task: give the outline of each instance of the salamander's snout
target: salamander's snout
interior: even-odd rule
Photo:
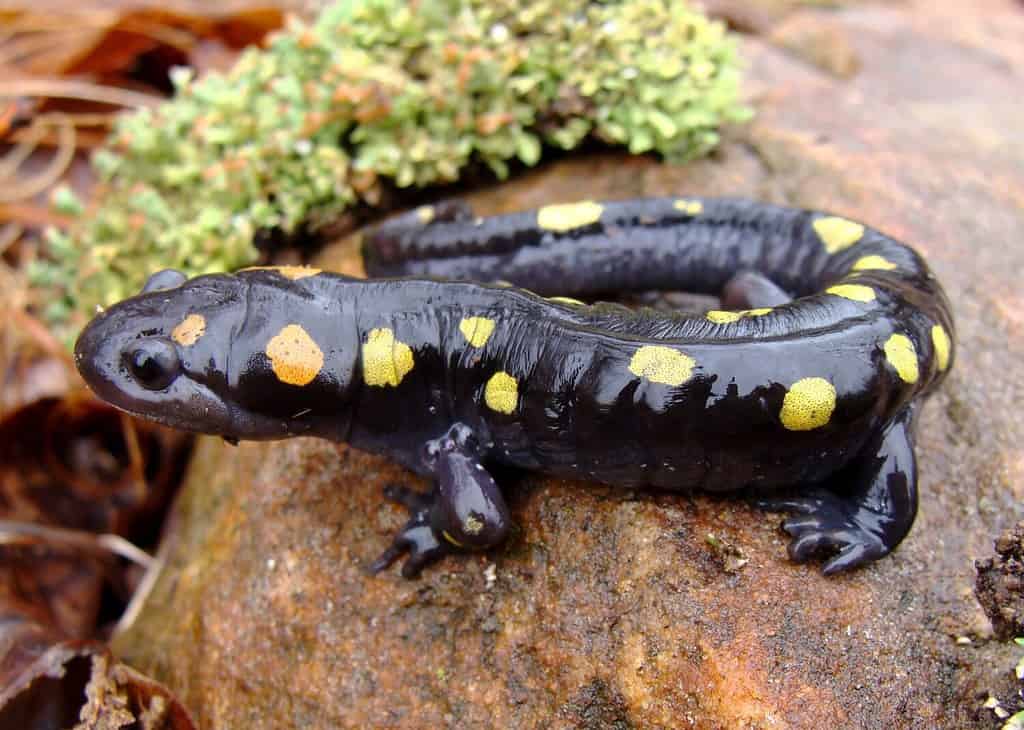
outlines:
[[[182,370],[177,348],[164,334],[169,299],[136,297],[99,312],[89,323],[77,339],[74,350],[75,363],[84,380],[102,398],[118,405],[118,396],[123,394],[124,380],[130,380],[147,390],[162,390],[168,387]],[[166,268],[151,275],[139,294],[173,290],[182,286],[187,279],[184,273]]]
[[[117,380],[123,366],[120,354],[120,346],[125,338],[117,336],[117,312],[108,310],[93,318],[79,336],[75,344],[74,358],[77,369],[89,387],[104,400],[114,402],[118,389]]]
[[[228,433],[233,426],[230,407],[220,387],[227,382],[225,349],[220,340],[209,335],[208,331],[229,331],[236,323],[235,307],[237,287],[231,277],[214,278],[194,284],[180,285],[180,276],[158,271],[151,279],[143,293],[120,302],[97,314],[81,333],[75,345],[74,359],[81,376],[98,397],[116,407],[135,415],[187,430]]]
[[[124,401],[131,391],[165,391],[182,372],[183,368],[178,349],[172,341],[160,331],[139,332],[135,313],[121,304],[96,316],[87,326],[76,341],[74,355],[76,366],[85,381],[101,398],[121,407],[131,410],[131,404]]]

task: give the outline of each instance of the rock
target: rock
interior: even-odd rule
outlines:
[[[977,579],[975,585],[975,593],[991,621],[996,637],[1005,640],[1024,635],[1024,522],[1020,522],[1011,529],[1005,532],[995,541],[996,555],[976,561]]]
[[[827,75],[754,37],[744,41],[759,118],[731,134],[716,158],[679,168],[617,155],[569,159],[471,196],[482,214],[579,199],[665,194],[731,194],[840,212],[866,221],[920,248],[945,284],[957,315],[958,357],[948,381],[923,409],[918,437],[922,492],[919,522],[895,554],[852,575],[823,579],[816,566],[788,563],[778,518],[732,500],[615,490],[531,476],[507,488],[517,528],[506,546],[489,553],[448,558],[411,583],[390,571],[373,579],[364,571],[405,517],[379,493],[392,480],[426,487],[387,460],[311,439],[228,448],[216,439],[201,440],[161,553],[162,570],[136,618],[113,642],[122,657],[174,689],[204,727],[300,727],[989,728],[997,718],[983,705],[990,692],[1009,697],[1019,648],[991,641],[986,618],[972,595],[974,559],[990,553],[993,536],[1024,517],[1024,377],[1024,307],[1019,274],[1024,268],[1024,156],[1020,72],[1024,67],[1024,14],[1010,2],[936,3],[850,7],[833,15],[863,64],[850,80]],[[348,271],[358,269],[351,240],[327,252],[325,260]]]
[[[800,8],[800,0],[704,0],[701,4],[710,16],[723,20],[734,30],[745,33],[764,34],[776,23]]]
[[[789,17],[773,28],[768,37],[771,42],[818,68],[840,78],[851,78],[860,67],[860,62],[842,24],[834,20],[831,13],[805,11]]]

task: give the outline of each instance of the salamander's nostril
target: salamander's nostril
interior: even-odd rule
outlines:
[[[91,384],[94,378],[96,361],[101,340],[99,331],[94,321],[86,327],[76,340],[74,351],[74,361],[79,372],[86,381]]]

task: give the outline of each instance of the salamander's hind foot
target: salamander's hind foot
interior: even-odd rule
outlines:
[[[825,564],[822,573],[829,575],[848,570],[883,557],[896,545],[887,545],[876,530],[878,515],[867,515],[858,505],[826,490],[816,490],[812,493],[799,497],[760,500],[758,504],[765,509],[775,511],[790,511],[798,514],[783,521],[782,528],[793,537],[788,547],[789,557],[796,562],[805,562],[821,554],[838,553]]]
[[[907,408],[874,438],[843,473],[837,476],[836,490],[815,488],[794,497],[772,497],[759,499],[758,505],[767,510],[797,512],[782,523],[782,528],[792,536],[788,551],[794,561],[803,562],[818,554],[839,552],[824,565],[823,572],[828,575],[852,569],[885,556],[897,546],[909,531],[917,512],[917,471],[912,442],[913,411]]]
[[[425,566],[454,551],[450,547],[438,540],[431,526],[431,512],[435,499],[435,492],[421,493],[400,485],[388,485],[383,491],[385,498],[406,508],[410,514],[410,518],[394,539],[392,543],[369,567],[370,573],[377,574],[390,566],[403,555],[408,553],[408,557],[402,567],[401,572],[404,578],[416,578]]]

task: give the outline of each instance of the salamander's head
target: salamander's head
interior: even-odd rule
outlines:
[[[233,433],[233,412],[226,390],[230,336],[239,328],[245,313],[245,284],[237,276],[215,275],[186,280],[185,274],[170,269],[153,274],[140,294],[113,305],[96,316],[81,333],[75,345],[75,362],[83,378],[99,397],[127,412],[179,428],[210,433]]]
[[[302,267],[271,267],[232,274],[203,275],[189,280],[181,272],[166,270],[153,275],[140,294],[100,312],[81,334],[75,346],[76,365],[87,383],[102,399],[130,413],[178,428],[236,439],[271,439],[306,433],[334,438],[346,432],[348,412],[346,405],[360,346],[352,309],[346,305],[345,278]]]

